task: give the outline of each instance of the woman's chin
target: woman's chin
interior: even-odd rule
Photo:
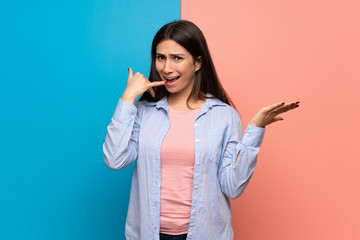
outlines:
[[[174,92],[175,89],[171,87],[165,85],[166,90],[170,93],[174,93],[175,91]]]

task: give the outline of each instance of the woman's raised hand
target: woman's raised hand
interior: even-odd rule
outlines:
[[[277,121],[283,120],[283,118],[277,115],[279,115],[280,114],[296,108],[298,107],[300,102],[296,102],[288,103],[283,102],[281,103],[277,103],[263,108],[256,114],[255,115],[250,122],[250,125],[257,127],[265,127],[265,126]]]
[[[133,75],[133,72],[131,68],[129,68],[129,73],[128,77],[127,86],[121,98],[123,100],[132,104],[134,103],[136,99],[146,91],[150,91],[149,92],[154,98],[155,94],[152,88],[158,86],[164,85],[165,83],[164,81],[150,82],[145,76],[138,72]]]

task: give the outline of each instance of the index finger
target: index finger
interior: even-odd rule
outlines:
[[[294,102],[292,102],[286,103],[284,102],[280,104],[280,103],[269,106],[268,112],[279,112],[284,110],[282,109],[289,109],[289,110],[299,105],[300,102],[298,101]]]
[[[267,112],[273,111],[274,110],[278,108],[283,106],[284,104],[285,106],[285,102],[280,102],[282,103],[276,103],[268,106],[264,108]]]
[[[294,109],[298,107],[299,107],[298,102],[294,103],[289,104],[291,103],[284,105],[284,106],[273,111],[271,112],[277,115],[283,113]]]

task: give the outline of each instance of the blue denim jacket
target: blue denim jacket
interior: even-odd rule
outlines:
[[[227,240],[233,239],[233,231],[231,225],[231,209],[229,198],[239,197],[245,188],[253,174],[265,129],[248,125],[243,137],[241,121],[237,112],[230,106],[217,99],[208,98],[205,102],[199,115],[194,122],[195,151],[194,174],[191,213],[187,239],[192,240]],[[132,105],[120,99],[110,123],[103,148],[105,164],[110,168],[115,170],[123,168],[136,161],[136,165],[133,173],[130,198],[125,230],[126,240],[159,240],[160,218],[160,188],[161,184],[160,153],[161,145],[170,125],[168,112],[167,98],[163,99],[157,102],[150,102],[142,101]],[[239,163],[235,165],[238,154],[240,154]]]

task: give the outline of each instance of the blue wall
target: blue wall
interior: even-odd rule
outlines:
[[[38,1],[1,1],[0,6],[0,115],[0,158],[1,162],[0,175],[0,239],[124,239],[124,230],[133,166],[117,171],[107,169],[103,161],[102,145],[113,111],[126,85],[128,66],[148,76],[150,63],[150,44],[155,33],[163,24],[180,18],[180,0],[172,1],[161,0],[101,1]]]

